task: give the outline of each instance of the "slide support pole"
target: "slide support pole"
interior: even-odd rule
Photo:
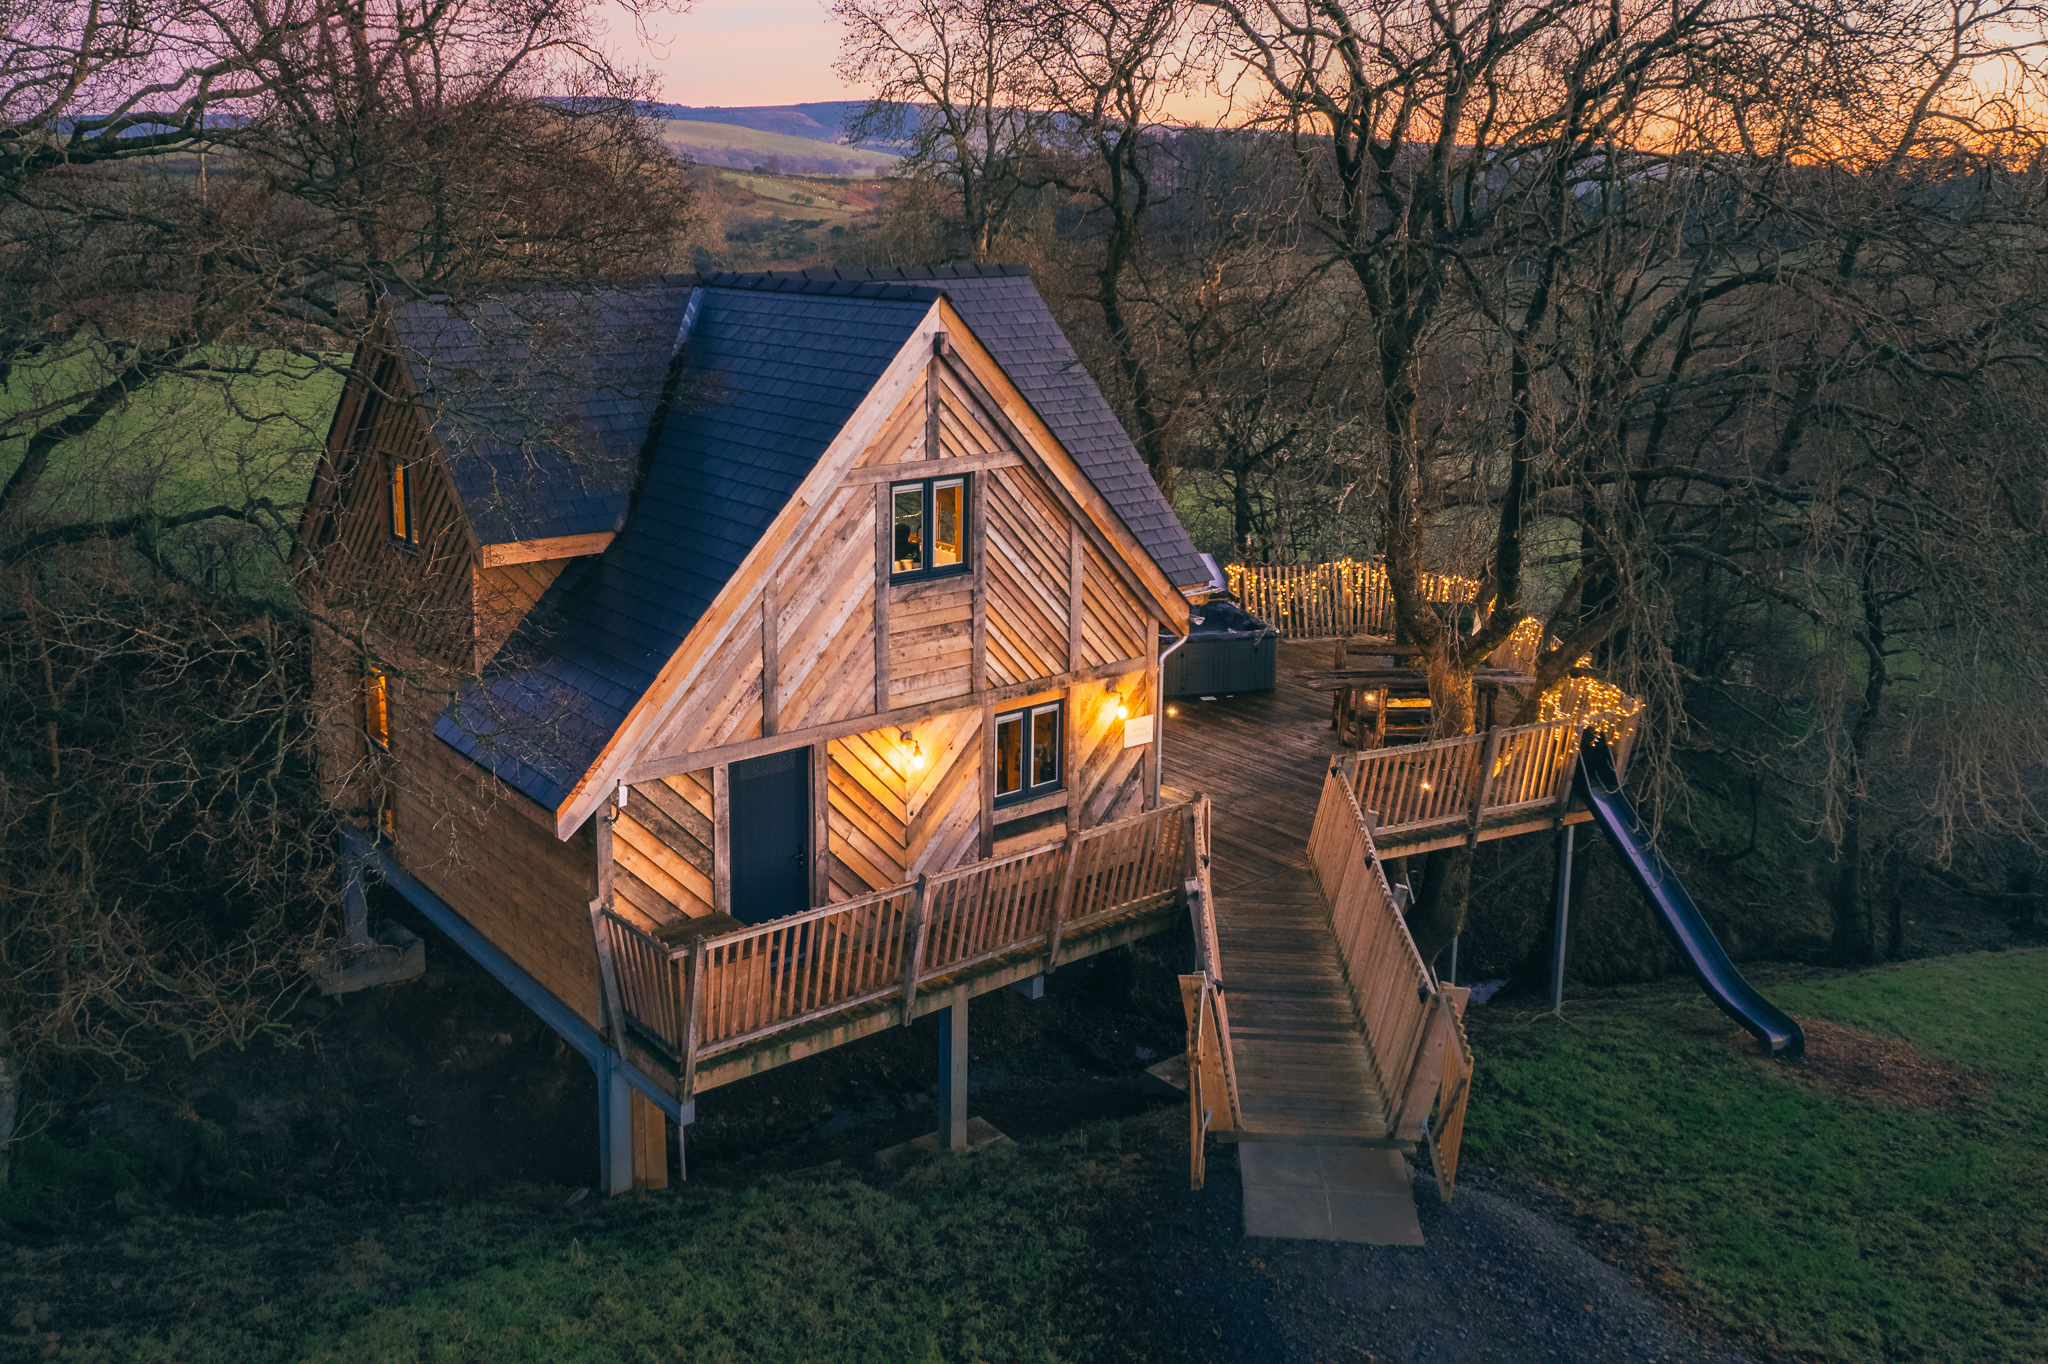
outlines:
[[[1572,869],[1576,827],[1568,825],[1561,830],[1558,857],[1555,938],[1552,968],[1552,1014],[1561,1018]]]

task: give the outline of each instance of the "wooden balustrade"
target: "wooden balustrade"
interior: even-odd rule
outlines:
[[[739,1046],[775,1031],[884,998],[900,989],[915,885],[904,885],[732,933],[703,939],[706,964],[698,1047],[699,1057]]]
[[[684,1032],[684,1001],[678,974],[670,968],[670,948],[632,925],[607,908],[599,912],[598,920],[608,942],[619,987],[620,1007],[641,1032],[674,1060],[681,1055]]]
[[[1439,996],[1445,1039],[1441,1071],[1437,1079],[1436,1116],[1429,1133],[1435,1171],[1441,1196],[1447,1204],[1453,1195],[1462,1135],[1462,1129],[1474,1066],[1474,1061],[1462,1019],[1447,999]]]
[[[1360,634],[1383,635],[1392,633],[1394,622],[1392,592],[1383,563],[1348,559],[1311,565],[1229,565],[1226,571],[1230,587],[1246,611],[1276,627],[1284,638],[1324,638]],[[1426,598],[1438,602],[1470,601],[1478,587],[1474,579],[1432,573],[1423,578]]]
[[[1404,747],[1371,751],[1358,755],[1351,788],[1359,807],[1371,815],[1377,835],[1469,822],[1473,824],[1506,813],[1561,803],[1568,792],[1582,731],[1590,726],[1602,728],[1614,745],[1618,768],[1624,768],[1635,729],[1634,716],[1602,713],[1473,734]]]
[[[1428,1039],[1437,999],[1437,983],[1421,958],[1396,903],[1366,822],[1340,764],[1333,764],[1327,774],[1309,842],[1309,860],[1332,916],[1330,925],[1354,1009],[1377,1072],[1378,1087],[1387,1104],[1386,1129],[1394,1131],[1417,1062]]]
[[[1182,802],[1082,832],[1073,840],[963,867],[673,949],[607,909],[601,915],[627,1021],[673,1060],[695,1062],[827,1016],[893,998],[911,1002],[923,984],[1008,955],[1036,949],[1054,963],[1061,935],[1172,895],[1181,888],[1186,824],[1196,802]],[[684,969],[691,957],[700,986],[694,997],[684,984]]]

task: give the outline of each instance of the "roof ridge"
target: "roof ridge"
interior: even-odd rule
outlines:
[[[867,292],[862,286],[895,286],[902,288],[943,283],[952,280],[1030,278],[1029,267],[1016,263],[996,264],[949,263],[944,265],[913,267],[814,267],[802,270],[727,272],[702,277],[707,287],[833,294]]]

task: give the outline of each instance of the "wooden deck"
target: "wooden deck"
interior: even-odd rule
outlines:
[[[1165,778],[1174,795],[1204,792],[1213,797],[1211,872],[1222,980],[1228,999],[1243,1127],[1238,1138],[1307,1141],[1331,1145],[1386,1142],[1385,1103],[1344,982],[1326,906],[1307,863],[1307,843],[1330,758],[1341,751],[1329,722],[1330,698],[1301,684],[1302,673],[1329,668],[1333,646],[1327,642],[1281,642],[1279,687],[1275,692],[1173,703],[1179,714],[1166,719]]]

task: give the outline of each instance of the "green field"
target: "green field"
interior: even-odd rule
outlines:
[[[155,379],[85,433],[60,445],[29,509],[47,526],[115,520],[144,513],[172,517],[214,505],[241,507],[267,500],[289,526],[307,494],[342,385],[343,356],[303,357],[282,352],[222,353],[214,359],[228,372],[209,378],[172,376]],[[284,589],[279,559],[288,546],[288,536],[267,536],[260,545],[222,521],[177,532],[171,542],[252,578],[237,585],[254,596],[275,596]],[[63,400],[97,383],[106,359],[95,350],[83,349],[49,364],[17,366],[0,398],[0,417],[55,406],[45,421],[64,414]],[[12,474],[24,455],[26,436],[0,439],[0,481]]]
[[[1585,1208],[1635,1230],[1673,1293],[1744,1346],[1822,1359],[1987,1361],[2048,1359],[2048,959],[2045,949],[1927,959],[1849,975],[1760,982],[1788,1010],[1911,1043],[1940,1060],[1987,1071],[1988,1087],[1969,1108],[1953,1113],[1851,1097],[1737,1046],[1730,1026],[1687,981],[1622,989],[1567,1003],[1568,1024],[1490,1006],[1472,1014],[1478,1069],[1466,1130],[1466,1159],[1556,1187]]]
[[[890,153],[725,124],[686,120],[663,120],[662,141],[701,160],[721,164],[734,164],[733,154],[742,156],[748,166],[764,163],[770,155],[781,157],[798,174],[813,167],[814,163],[836,163],[827,173],[837,174],[886,173],[894,169],[900,158]]]

